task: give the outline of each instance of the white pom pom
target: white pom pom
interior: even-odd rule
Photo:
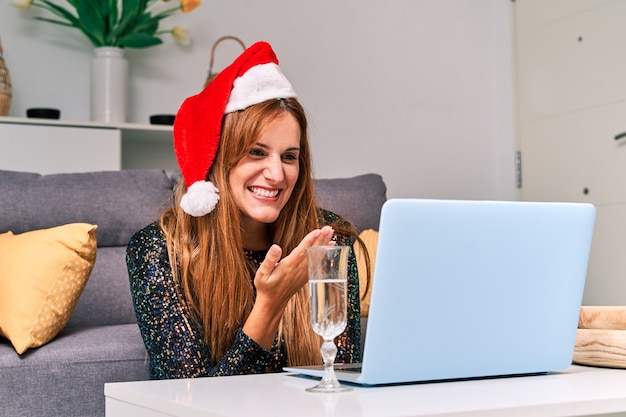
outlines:
[[[219,199],[218,190],[211,182],[205,181],[197,181],[190,186],[181,200],[180,205],[186,213],[192,216],[197,217],[203,216],[211,212],[215,207]]]

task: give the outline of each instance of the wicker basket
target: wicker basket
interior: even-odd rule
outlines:
[[[228,39],[233,40],[239,43],[245,51],[246,47],[242,40],[234,36],[223,36],[216,41],[212,47],[209,68],[208,75],[206,80],[204,86],[205,87],[217,76],[219,72],[213,72],[214,58],[216,49],[219,43],[223,41]]]
[[[4,116],[8,115],[12,97],[12,88],[11,81],[8,69],[4,60],[3,54],[2,44],[0,40],[0,116]]]

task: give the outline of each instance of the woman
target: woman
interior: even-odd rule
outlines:
[[[311,330],[307,281],[306,247],[331,244],[352,245],[354,232],[349,223],[335,214],[318,208],[315,204],[306,118],[291,86],[279,69],[276,57],[269,44],[260,42],[250,47],[200,93],[186,100],[178,112],[174,129],[174,144],[182,176],[175,190],[175,204],[161,215],[160,220],[136,233],[128,244],[127,259],[132,294],[139,326],[150,358],[151,378],[171,378],[277,372],[284,366],[321,363],[320,338]],[[349,260],[348,326],[337,339],[339,363],[360,361],[360,319],[358,277],[354,253]]]

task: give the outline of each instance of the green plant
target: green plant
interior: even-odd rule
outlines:
[[[10,0],[11,4],[22,9],[27,9],[32,6],[41,8],[55,15],[57,19],[38,16],[34,19],[78,29],[84,34],[95,47],[111,46],[125,48],[146,48],[162,43],[161,34],[170,33],[177,42],[184,44],[189,43],[189,37],[186,29],[175,26],[171,29],[159,31],[159,24],[161,20],[180,10],[185,13],[190,12],[200,5],[201,0],[179,0],[178,6],[155,12],[152,7],[158,3],[167,3],[172,0],[65,0],[66,6],[62,6],[50,0]]]

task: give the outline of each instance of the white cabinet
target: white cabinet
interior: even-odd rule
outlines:
[[[619,140],[614,139],[626,130],[626,24],[626,0],[517,0],[515,4],[519,111],[519,134],[522,168],[522,182],[521,195],[523,200],[589,202],[597,206],[597,219],[585,293],[583,303],[589,305],[626,305],[626,138]]]
[[[172,126],[125,124],[114,125],[85,122],[69,122],[53,120],[0,117],[0,169],[35,172],[43,174],[128,169],[158,169],[173,170],[177,168],[172,141]]]

